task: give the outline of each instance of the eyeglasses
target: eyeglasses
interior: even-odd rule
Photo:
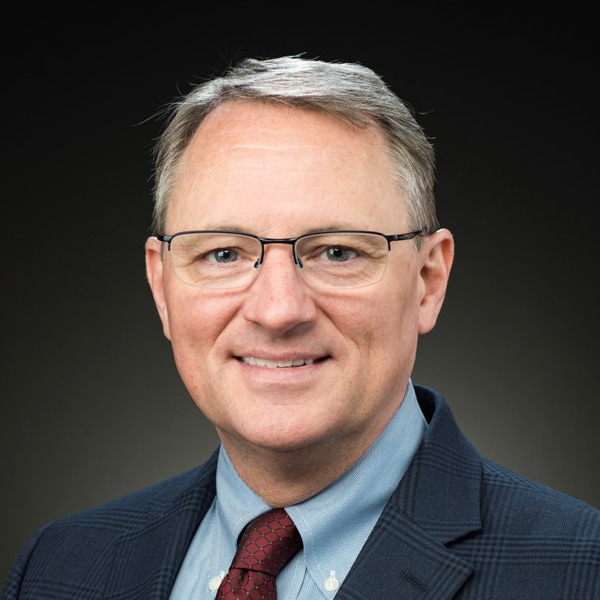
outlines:
[[[312,287],[320,289],[341,289],[365,287],[381,281],[386,268],[391,242],[409,240],[424,234],[423,230],[387,235],[377,232],[354,230],[326,231],[305,234],[291,238],[266,238],[247,233],[212,230],[179,232],[172,235],[155,235],[158,240],[167,244],[169,259],[175,274],[182,282],[197,287],[213,289],[233,289],[247,287],[263,264],[266,244],[291,244],[294,263],[307,283]]]

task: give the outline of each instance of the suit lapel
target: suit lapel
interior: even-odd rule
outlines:
[[[371,598],[375,592],[381,600],[401,598],[408,600],[432,598],[443,600],[452,599],[474,569],[471,565],[448,548],[447,544],[481,528],[480,503],[481,468],[479,456],[460,432],[446,403],[432,392],[417,387],[417,397],[429,424],[423,443],[402,480],[390,499],[373,531],[336,596],[336,600]]]
[[[415,522],[411,517],[394,507],[388,507],[368,540],[335,598],[336,600],[376,598],[383,600],[411,600],[431,598],[438,600],[452,599],[472,571],[470,564],[454,554]]]
[[[103,597],[107,599],[126,597],[131,600],[163,600],[168,597],[188,547],[201,521],[216,495],[215,480],[217,457],[216,451],[204,465],[171,481],[168,488],[162,490],[142,509],[133,509],[122,534],[114,545],[113,561],[114,566]]]

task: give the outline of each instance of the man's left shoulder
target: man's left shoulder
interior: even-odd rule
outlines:
[[[509,525],[515,535],[521,534],[529,538],[537,536],[544,538],[550,537],[556,540],[567,539],[592,542],[600,552],[600,509],[581,500],[516,473],[488,459],[482,459],[482,514],[485,522],[501,524],[504,529]]]

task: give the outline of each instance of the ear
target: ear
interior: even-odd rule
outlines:
[[[419,333],[423,334],[432,330],[435,325],[443,304],[454,256],[454,241],[451,232],[446,229],[440,229],[426,237],[420,250],[421,258],[421,264],[419,288],[420,299],[419,306]]]
[[[147,239],[145,246],[145,252],[146,274],[163,327],[163,331],[165,336],[170,339],[168,312],[165,297],[163,279],[163,269],[164,267],[161,243],[158,239],[151,237]]]

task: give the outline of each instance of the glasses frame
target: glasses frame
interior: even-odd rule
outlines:
[[[424,229],[414,230],[409,232],[394,234],[385,234],[380,232],[367,230],[354,230],[350,229],[340,230],[322,230],[306,233],[295,237],[283,238],[271,238],[258,236],[247,232],[228,230],[211,230],[190,230],[177,232],[171,235],[163,234],[157,234],[154,236],[159,242],[167,244],[167,250],[171,251],[171,242],[177,237],[188,234],[228,234],[245,236],[257,240],[261,245],[261,249],[260,254],[254,264],[255,270],[264,263],[265,246],[269,244],[286,244],[292,246],[292,254],[294,263],[298,268],[302,269],[303,265],[301,260],[297,253],[297,244],[299,240],[321,235],[342,234],[366,234],[379,236],[386,240],[387,244],[388,254],[391,249],[391,242],[410,240],[422,235],[427,235]]]
[[[292,252],[295,265],[302,269],[302,262],[297,254],[296,247],[298,241],[309,237],[321,235],[350,234],[367,234],[380,236],[387,241],[388,251],[391,251],[391,242],[409,240],[424,234],[424,230],[420,229],[414,231],[396,234],[384,234],[380,232],[365,230],[325,230],[306,233],[299,236],[287,238],[267,238],[244,232],[228,230],[193,230],[177,232],[171,235],[163,234],[156,234],[155,236],[159,241],[167,244],[167,249],[171,251],[171,243],[173,239],[179,236],[189,234],[229,234],[246,236],[255,239],[261,243],[261,252],[254,266],[257,268],[264,262],[265,246],[268,244],[287,244],[292,246]]]

